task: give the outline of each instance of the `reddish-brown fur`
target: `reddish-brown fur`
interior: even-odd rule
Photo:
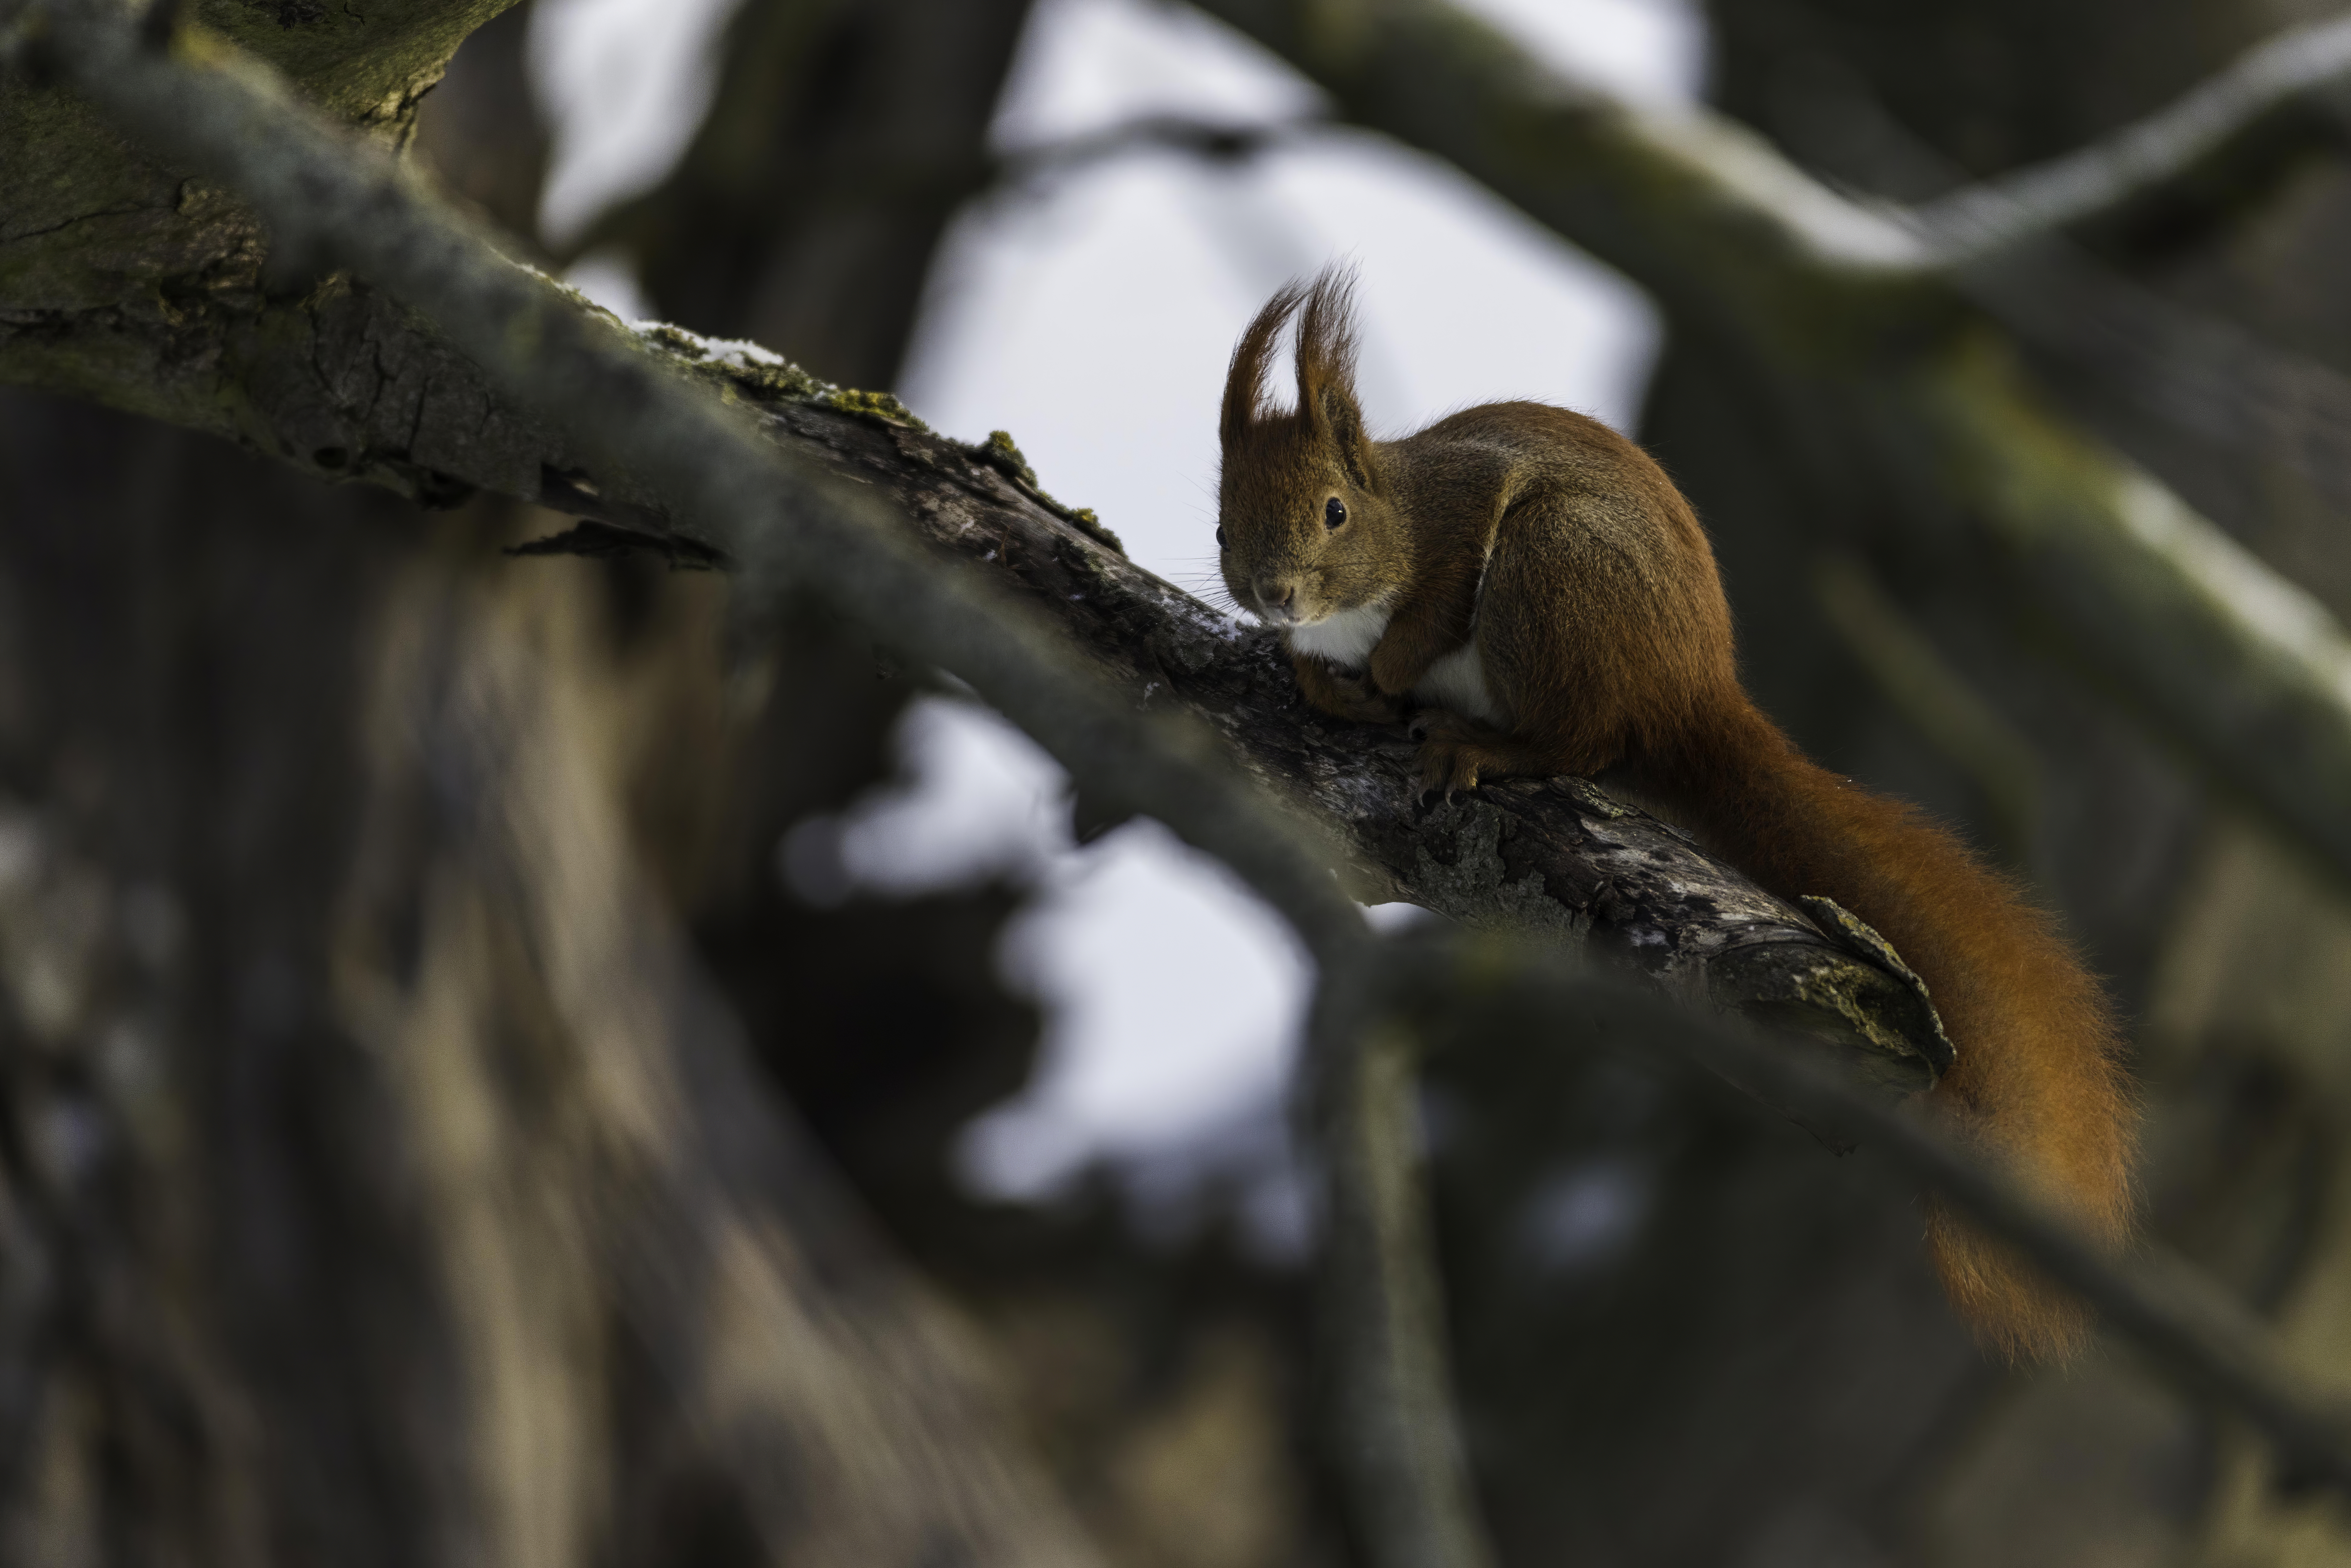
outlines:
[[[1222,571],[1236,600],[1285,630],[1303,693],[1326,712],[1374,722],[1413,717],[1426,789],[1447,793],[1505,776],[1604,775],[1657,804],[1771,891],[1832,897],[1881,932],[1926,981],[1958,1053],[1934,1096],[1972,1141],[2114,1245],[2128,1231],[2134,1113],[2111,1006],[2050,919],[2011,882],[1910,807],[1858,789],[1809,761],[1749,699],[1738,677],[1729,614],[1707,537],[1687,502],[1646,454],[1594,420],[1543,405],[1512,402],[1467,410],[1395,443],[1369,439],[1354,393],[1347,280],[1327,273],[1310,288],[1285,288],[1253,320],[1235,351],[1220,424]],[[2079,1341],[2083,1314],[1996,1244],[1937,1210],[1928,1217],[1933,1254],[1952,1299],[1989,1341],[2010,1354],[2064,1353]],[[1286,413],[1263,407],[1265,371],[1284,325],[1297,316],[1298,407]],[[1484,718],[1422,691],[1468,645],[1484,682]],[[1377,636],[1357,664],[1311,652],[1353,623]]]

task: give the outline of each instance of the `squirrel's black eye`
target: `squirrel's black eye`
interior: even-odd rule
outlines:
[[[1337,529],[1346,519],[1347,514],[1345,506],[1342,500],[1334,497],[1326,501],[1324,515],[1327,527],[1332,529]]]
[[[1215,531],[1216,541],[1221,550],[1228,548],[1225,532],[1221,526],[1217,526]]]

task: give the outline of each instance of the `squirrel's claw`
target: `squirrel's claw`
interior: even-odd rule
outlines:
[[[1417,757],[1422,804],[1432,804],[1439,799],[1447,800],[1475,789],[1479,782],[1480,759],[1476,744],[1439,735],[1423,741]]]

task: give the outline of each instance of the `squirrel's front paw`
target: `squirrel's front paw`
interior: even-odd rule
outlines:
[[[1461,729],[1450,711],[1438,707],[1419,707],[1412,713],[1406,724],[1406,734],[1414,742],[1424,742],[1434,737],[1441,738],[1465,738]]]
[[[1405,706],[1402,700],[1381,692],[1367,677],[1351,672],[1332,671],[1330,677],[1332,690],[1349,717],[1370,723],[1393,723],[1405,716]]]
[[[1419,708],[1412,714],[1407,726],[1407,734],[1415,742],[1441,741],[1463,743],[1490,739],[1493,734],[1487,727],[1444,707],[1426,706]]]
[[[1474,740],[1445,734],[1443,725],[1425,726],[1422,721],[1432,716],[1425,713],[1415,719],[1415,729],[1435,729],[1435,733],[1422,743],[1416,758],[1421,803],[1429,804],[1477,788],[1484,758],[1484,748]],[[1448,716],[1434,716],[1440,720]]]

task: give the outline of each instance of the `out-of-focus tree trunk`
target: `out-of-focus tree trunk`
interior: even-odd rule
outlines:
[[[538,116],[526,70],[525,46],[533,11],[528,0],[523,0],[469,36],[420,113],[412,152],[419,162],[440,178],[448,194],[534,252],[538,246],[538,210],[550,152],[549,133]]]
[[[148,1562],[169,1542],[197,1563],[655,1562],[697,1539],[747,1561],[925,1562],[945,1539],[987,1561],[1085,1560],[1005,1420],[977,1343],[895,1263],[752,1062],[687,945],[672,900],[704,846],[675,824],[723,821],[734,722],[708,603],[644,596],[600,565],[505,563],[494,515],[431,523],[398,503],[284,479],[219,444],[12,396],[6,482],[19,503],[0,569],[12,604],[5,949],[10,999],[8,1525],[26,1562]],[[789,950],[768,961],[819,1017],[841,1004]],[[782,664],[773,689],[841,675]],[[686,1113],[722,1145],[677,1145]]]

